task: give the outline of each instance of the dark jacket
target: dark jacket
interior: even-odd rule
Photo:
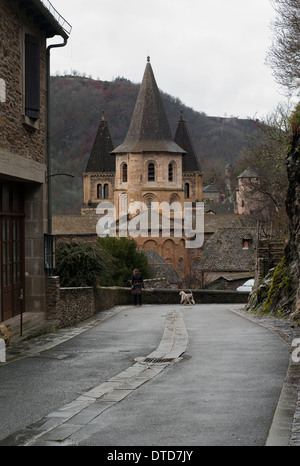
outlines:
[[[140,273],[136,274],[134,274],[131,281],[132,289],[133,293],[141,293],[143,286],[143,279]]]

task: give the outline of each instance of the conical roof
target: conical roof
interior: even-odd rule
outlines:
[[[150,152],[154,151],[161,152],[184,153],[184,150],[174,142],[160,94],[148,56],[148,60],[134,111],[126,138],[123,144],[114,150],[113,153],[129,153]]]
[[[114,148],[113,144],[108,127],[108,125],[103,112],[102,111],[102,115],[96,136],[85,172],[115,173],[115,158],[111,156],[111,152],[112,152]]]
[[[191,139],[186,123],[183,117],[183,112],[181,111],[180,119],[179,119],[176,131],[174,140],[178,145],[184,149],[186,153],[183,157],[182,162],[182,172],[201,172],[201,168],[193,145]]]

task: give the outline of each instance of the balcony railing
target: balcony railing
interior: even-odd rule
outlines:
[[[72,30],[72,27],[58,12],[53,6],[49,0],[40,0],[40,1],[49,11],[57,22],[69,36]]]

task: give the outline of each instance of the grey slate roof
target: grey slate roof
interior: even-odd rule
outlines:
[[[247,169],[242,173],[237,177],[239,178],[258,178],[258,177],[257,173],[252,170],[252,169],[249,168]]]
[[[148,59],[143,79],[138,96],[136,104],[127,135],[123,144],[116,148],[112,153],[121,153],[158,152],[166,152],[179,153],[183,154],[185,151],[174,142],[161,97],[153,72],[151,65]]]
[[[184,173],[189,172],[201,172],[201,167],[199,162],[193,145],[191,139],[186,123],[183,117],[183,113],[181,112],[180,118],[178,122],[177,128],[175,134],[174,140],[178,145],[184,149],[186,153],[183,157],[182,162],[182,169]]]
[[[217,215],[218,214],[234,214],[234,204],[232,203],[210,203],[207,205],[205,205],[206,214],[210,212]]]
[[[152,249],[145,249],[140,251],[142,252],[147,256],[150,267],[151,268],[155,278],[166,278],[170,284],[177,284],[180,279],[179,276],[172,265],[162,258],[156,250]]]
[[[218,193],[221,191],[212,185],[207,185],[207,186],[203,188],[203,192],[208,193]]]
[[[202,258],[205,269],[212,271],[253,272],[255,267],[256,261],[257,235],[257,229],[249,227],[240,228],[219,228],[212,237],[205,243]],[[243,249],[243,239],[252,240],[249,249]]]
[[[115,173],[115,158],[111,154],[114,148],[113,144],[108,127],[108,125],[103,113],[102,111],[102,116],[97,133],[87,165],[85,172],[111,173]]]

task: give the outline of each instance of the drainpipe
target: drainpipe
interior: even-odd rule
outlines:
[[[51,184],[51,166],[50,143],[50,130],[51,132],[50,123],[50,52],[52,48],[58,48],[66,46],[68,41],[68,37],[64,37],[64,42],[62,43],[49,45],[46,50],[46,58],[47,80],[46,86],[47,98],[47,166],[48,200],[48,233],[52,235],[52,204],[51,199],[52,195]]]

